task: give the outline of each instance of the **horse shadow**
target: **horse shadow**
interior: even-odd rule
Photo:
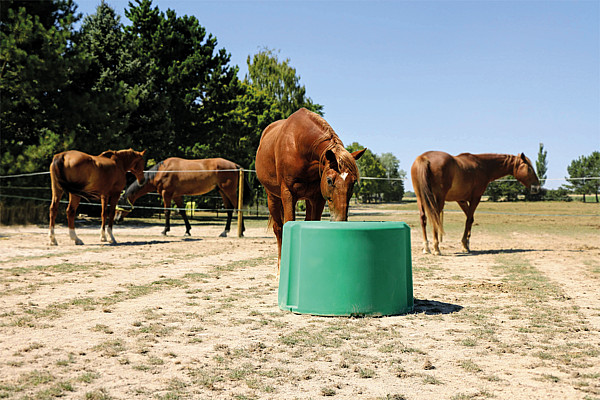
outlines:
[[[170,244],[170,243],[182,241],[187,242],[198,242],[204,240],[200,238],[181,238],[183,239],[169,240],[151,240],[129,241],[119,242],[113,245],[118,246],[130,246],[149,245]]]
[[[417,314],[422,313],[429,315],[452,314],[460,311],[464,308],[459,305],[448,303],[431,300],[421,300],[415,298],[414,301],[413,313]]]
[[[486,255],[509,254],[513,254],[533,252],[551,251],[547,249],[490,249],[486,250],[472,250],[468,253],[461,253],[455,254],[460,257],[469,256]]]

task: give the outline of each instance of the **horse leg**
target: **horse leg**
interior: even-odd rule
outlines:
[[[171,201],[171,195],[163,191],[162,195],[163,199],[165,214],[165,227],[162,233],[162,235],[166,236],[168,234],[166,233],[170,231],[170,217],[171,209],[170,211]]]
[[[427,254],[431,253],[427,237],[426,224],[427,226],[427,216],[424,208],[420,200],[418,200],[418,205],[420,217],[420,223],[422,228],[423,242],[423,254]]]
[[[190,232],[191,228],[184,206],[183,200],[181,196],[177,197],[174,197],[173,200],[177,206],[180,214],[182,217],[184,221],[186,227],[186,231],[184,235],[185,236],[191,236]]]
[[[325,204],[325,199],[319,195],[319,197],[315,199],[307,199],[306,216],[305,221],[320,221]]]
[[[232,201],[229,198],[224,192],[220,190],[219,192],[220,192],[226,211],[227,215],[226,225],[224,230],[220,235],[220,237],[226,237],[230,230],[231,223],[233,214],[233,210],[234,206]]]
[[[274,233],[276,237],[278,246],[278,262],[277,277],[279,277],[279,271],[281,254],[282,238],[283,219],[282,204],[281,200],[273,195],[267,194],[267,200],[269,211],[271,216],[271,220]]]
[[[63,192],[61,188],[53,183],[52,186],[52,201],[49,210],[49,235],[50,245],[54,245],[54,246],[58,245],[55,235],[54,229],[55,225],[55,221],[58,211],[58,209]]]
[[[107,203],[107,199],[105,195],[101,196],[101,235],[100,239],[102,243],[107,241],[106,234],[106,221]]]
[[[459,202],[459,204],[465,213],[467,218],[465,225],[465,229],[462,240],[463,248],[463,252],[468,253],[470,252],[470,242],[471,232],[472,226],[474,222],[474,213],[480,201],[480,198],[476,199],[472,199],[468,204],[466,210]],[[464,202],[466,206],[468,202]]]
[[[79,204],[81,197],[70,193],[69,196],[69,203],[67,207],[67,216],[69,232],[70,237],[76,245],[83,245],[82,240],[78,238],[75,232],[75,222],[76,210]]]
[[[439,244],[441,241],[442,237],[443,217],[443,213],[444,201],[438,198],[437,205],[438,203],[438,209],[433,211],[438,213],[440,221],[441,226],[436,226],[436,224],[432,224],[433,246],[433,255],[441,255],[441,252],[439,248]]]
[[[468,253],[470,252],[469,245],[469,237],[468,230],[469,222],[470,206],[468,201],[459,201],[457,202],[463,211],[467,218],[465,225],[465,228],[463,236],[461,240],[462,246],[462,252],[464,253]],[[471,218],[472,220],[472,215]]]
[[[117,243],[113,235],[112,229],[116,211],[116,206],[118,202],[119,196],[120,195],[114,195],[109,198],[108,204],[110,208],[109,207],[108,214],[108,226],[107,231],[109,238],[109,243],[113,244]]]

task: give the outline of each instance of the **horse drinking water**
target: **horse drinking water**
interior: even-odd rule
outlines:
[[[119,196],[126,183],[126,172],[132,172],[140,183],[144,178],[143,172],[145,166],[144,155],[146,151],[140,152],[130,149],[116,151],[110,150],[94,156],[75,150],[63,152],[55,155],[50,166],[52,197],[49,216],[49,236],[51,245],[57,245],[54,231],[55,221],[60,200],[64,192],[69,193],[69,203],[67,209],[67,216],[70,238],[78,245],[84,244],[77,236],[75,232],[75,216],[81,197],[92,199],[100,199],[102,208],[101,215],[101,241],[107,241],[106,232],[108,233],[110,243],[116,243],[112,231],[115,209]],[[107,230],[106,225],[107,210],[109,219]]]
[[[235,163],[221,158],[191,160],[173,157],[160,162],[144,173],[145,177],[144,185],[134,181],[126,190],[119,200],[120,208],[117,215],[117,222],[129,213],[135,201],[142,196],[150,192],[157,192],[162,196],[165,214],[165,227],[162,233],[165,236],[170,229],[170,213],[171,201],[175,202],[184,221],[186,228],[185,235],[190,235],[191,226],[183,206],[183,195],[202,195],[216,188],[220,193],[227,211],[227,220],[225,229],[220,236],[225,238],[230,229],[233,211],[238,205],[239,170],[243,168]],[[247,204],[251,199],[251,189],[245,180],[244,185],[244,203]],[[127,206],[131,207],[129,211],[125,210]]]
[[[327,122],[321,116],[302,108],[286,119],[277,121],[271,124],[263,131],[256,156],[256,172],[259,180],[266,190],[271,223],[278,243],[279,260],[281,256],[282,232],[284,222],[295,220],[295,209],[297,200],[306,199],[306,221],[320,220],[326,201],[329,207],[332,221],[346,221],[348,217],[348,207],[355,182],[360,178],[356,162],[363,154],[365,149],[350,154],[344,147],[342,142]]]
[[[413,185],[417,199],[424,242],[424,253],[430,253],[426,229],[427,218],[431,219],[433,234],[433,254],[440,255],[439,244],[443,234],[443,228],[441,215],[446,201],[456,201],[467,217],[465,228],[462,240],[463,252],[469,253],[470,249],[469,244],[474,213],[487,186],[491,182],[507,175],[511,174],[521,183],[533,192],[537,192],[540,183],[529,159],[522,152],[519,156],[500,154],[477,154],[463,153],[455,156],[439,151],[428,151],[417,157],[411,168],[411,174]]]

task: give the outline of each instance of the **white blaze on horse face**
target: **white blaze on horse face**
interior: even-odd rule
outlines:
[[[340,174],[341,178],[344,180],[347,178],[348,174],[348,172],[342,172],[344,173]]]

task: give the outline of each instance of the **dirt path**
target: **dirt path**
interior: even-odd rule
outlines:
[[[58,248],[48,246],[44,227],[1,228],[0,249],[0,398],[147,399],[264,399],[299,398],[477,399],[492,398],[529,399],[600,399],[600,311],[599,268],[600,250],[587,234],[566,236],[550,234],[508,237],[503,233],[477,232],[473,255],[463,255],[451,236],[443,243],[443,257],[422,256],[416,229],[412,229],[415,312],[407,315],[376,318],[327,318],[288,313],[277,308],[276,243],[264,226],[248,228],[245,238],[219,238],[220,226],[195,227],[191,239],[178,236],[160,237],[160,227],[119,227],[115,230],[118,246],[100,244],[97,227],[77,230],[86,246],[71,245],[65,228],[57,229]]]

